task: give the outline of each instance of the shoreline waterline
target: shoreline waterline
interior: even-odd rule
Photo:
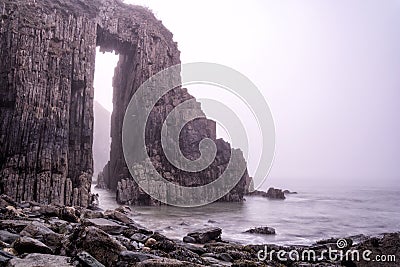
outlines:
[[[194,208],[180,208],[169,206],[150,207],[144,206],[133,206],[134,215],[132,219],[146,227],[153,229],[170,238],[180,240],[190,231],[207,227],[219,227],[223,229],[222,239],[243,244],[263,244],[268,243],[282,245],[310,245],[319,240],[334,237],[354,236],[359,235],[375,236],[387,232],[397,232],[400,228],[400,223],[395,219],[400,217],[400,208],[396,205],[400,200],[400,191],[394,189],[382,192],[381,189],[372,190],[358,190],[323,192],[300,191],[298,195],[288,195],[286,200],[273,200],[257,197],[246,197],[246,201],[242,203],[214,203],[207,206]],[[112,191],[97,189],[93,187],[91,192],[100,194],[100,208],[105,209],[113,209],[119,206],[116,202]],[[262,226],[268,226],[276,229],[276,235],[262,235],[243,233],[248,229]]]

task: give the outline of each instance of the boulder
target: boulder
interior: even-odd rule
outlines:
[[[30,254],[26,256],[26,257],[22,259],[18,258],[14,258],[9,261],[7,267],[54,267],[52,266],[59,267],[69,267],[74,266],[76,265],[72,264],[72,259],[68,257],[62,256],[39,254],[33,253],[35,254]]]
[[[32,223],[23,229],[20,233],[21,236],[25,236],[34,238],[42,242],[48,246],[54,251],[61,248],[64,236],[61,234],[56,233],[45,225],[44,223],[36,222],[32,222]]]
[[[0,230],[0,240],[6,243],[10,244],[14,242],[14,241],[20,237],[19,235],[12,233],[9,232],[4,230]]]
[[[227,253],[222,253],[218,255],[218,259],[219,259],[225,262],[232,262],[235,260]]]
[[[12,245],[12,246],[19,254],[26,253],[36,253],[47,254],[51,254],[53,253],[52,249],[43,243],[35,239],[28,237],[22,236],[17,239]]]
[[[145,246],[141,248],[141,251],[145,253],[150,253],[151,252],[151,248],[147,247],[145,247]]]
[[[111,219],[121,222],[125,224],[129,224],[134,223],[134,221],[126,215],[121,212],[114,210],[107,210],[104,214],[105,217]]]
[[[149,237],[147,235],[140,233],[137,233],[133,234],[130,238],[130,239],[135,241],[137,242],[144,243],[142,244],[146,243],[146,242]]]
[[[147,239],[147,241],[145,242],[145,246],[147,247],[151,247],[157,243],[157,240],[153,238],[151,238]]]
[[[267,193],[267,197],[271,199],[284,199],[286,198],[282,190],[281,189],[269,188]]]
[[[61,214],[60,218],[69,222],[75,223],[79,223],[80,221],[80,215],[78,210],[77,210],[73,207],[63,207],[61,210]]]
[[[39,222],[33,222],[27,226],[19,233],[24,236],[34,237],[45,236],[49,234],[55,234],[55,232],[48,227],[43,223]]]
[[[50,205],[43,205],[42,207],[41,205],[38,211],[41,215],[49,217],[59,217],[61,213],[61,208],[59,207],[54,206]],[[33,212],[35,210],[34,208]]]
[[[93,226],[88,227],[78,227],[75,231],[70,237],[69,243],[67,246],[67,251],[68,255],[76,255],[83,251],[87,252],[100,262],[106,266],[114,266],[118,259],[121,252],[127,249],[119,242],[102,230]]]
[[[169,240],[171,240],[157,231],[155,232],[151,235],[151,239],[152,238],[158,241]]]
[[[128,228],[129,227],[124,226],[110,220],[109,220],[102,218],[96,218],[94,219],[87,219],[84,224],[90,226],[94,226],[110,234],[119,234],[123,233],[124,230]]]
[[[58,218],[52,218],[48,220],[49,228],[55,232],[61,234],[69,234],[72,232],[73,228],[73,226],[68,222],[64,220],[62,220]]]
[[[127,237],[130,237],[136,233],[140,233],[145,235],[150,236],[154,234],[154,232],[136,223],[132,223],[128,225],[127,224],[128,228],[127,229],[123,231],[123,235]]]
[[[76,258],[77,258],[82,267],[106,267],[98,261],[92,256],[88,253],[84,251],[83,251],[79,253],[78,253]]]
[[[189,244],[184,243],[180,245],[182,246],[182,247],[195,253],[199,255],[201,255],[205,253],[206,253],[206,248],[205,250],[202,246]]]
[[[159,259],[160,257],[150,254],[146,253],[129,251],[122,251],[120,255],[120,261],[124,261],[129,263],[136,262],[141,262],[150,259]]]
[[[191,232],[186,235],[195,239],[196,243],[200,243],[203,244],[212,241],[220,241],[221,239],[222,229],[217,227],[213,227],[211,228],[207,228]]]
[[[141,247],[139,243],[128,238],[122,235],[118,235],[120,236],[111,236],[119,242],[125,247],[129,250],[137,250]]]
[[[82,213],[83,218],[90,219],[99,218],[103,218],[104,216],[104,214],[100,211],[93,210],[87,209],[85,209]]]
[[[163,241],[158,241],[152,245],[150,247],[155,250],[160,250],[168,253],[173,251],[177,249],[177,247],[176,243],[170,240],[161,240]]]
[[[22,231],[25,227],[32,223],[32,221],[24,220],[0,220],[0,229],[11,229],[14,231],[18,232]]]
[[[128,206],[119,206],[119,207],[115,209],[115,210],[124,214],[128,214],[132,213],[132,209]]]
[[[196,243],[196,239],[193,237],[189,236],[185,236],[184,238],[183,236],[183,242],[188,243]]]
[[[274,228],[265,226],[266,227],[259,227],[250,229],[246,231],[244,232],[246,233],[256,234],[271,235],[275,235],[276,233],[275,229]]]

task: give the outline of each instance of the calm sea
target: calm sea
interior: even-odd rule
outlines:
[[[271,243],[286,245],[308,245],[318,240],[333,237],[343,237],[361,234],[370,235],[376,235],[387,232],[400,232],[400,188],[394,188],[378,189],[374,188],[358,189],[344,189],[338,188],[315,189],[311,188],[299,190],[297,195],[288,195],[286,200],[272,200],[256,197],[246,197],[246,203],[215,203],[204,207],[194,208],[180,208],[167,206],[157,207],[131,207],[134,211],[133,219],[137,222],[150,229],[159,231],[170,238],[181,239],[190,231],[200,228],[216,226],[223,229],[222,239],[240,242],[245,244],[250,243],[254,244]],[[118,207],[113,193],[106,190],[100,190],[93,188],[91,192],[100,193],[100,208],[107,209]],[[273,236],[266,236],[243,233],[247,229],[260,226],[268,226],[276,229],[277,234]]]

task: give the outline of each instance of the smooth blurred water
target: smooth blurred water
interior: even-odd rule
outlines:
[[[286,200],[272,200],[256,197],[246,197],[246,203],[215,203],[204,207],[194,208],[180,208],[168,206],[154,207],[132,207],[135,212],[133,219],[137,222],[153,230],[159,231],[170,238],[180,239],[193,229],[215,226],[223,229],[223,239],[245,243],[259,244],[264,243],[307,245],[324,238],[349,236],[358,234],[375,235],[387,232],[395,232],[400,231],[400,189],[395,188],[383,189],[331,189],[318,190],[310,188],[299,191],[297,195],[288,195]],[[91,191],[100,194],[100,206],[104,209],[115,208],[119,206],[115,201],[114,193],[104,190],[93,189]],[[273,236],[256,235],[242,233],[247,229],[259,226],[269,226],[276,229],[277,234]]]

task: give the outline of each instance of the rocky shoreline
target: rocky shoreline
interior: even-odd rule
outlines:
[[[334,250],[336,256],[340,255],[349,250],[371,251],[371,255],[393,255],[398,262],[400,258],[400,240],[399,233],[384,234],[378,237],[372,237],[360,236],[340,239],[348,245],[340,250],[338,239],[323,240],[309,247],[301,246],[293,246],[289,247],[273,245],[246,245],[224,242],[221,228],[202,229],[188,234],[183,241],[170,239],[159,233],[146,228],[136,223],[129,207],[121,207],[115,210],[100,211],[94,208],[90,209],[75,207],[51,206],[44,206],[34,202],[16,203],[4,194],[0,199],[0,266],[18,267],[79,266],[97,267],[104,266],[254,266],[392,266],[398,266],[395,261],[378,264],[374,262],[361,259],[357,261],[335,258],[320,257],[324,250]],[[282,259],[294,251],[300,254],[307,250],[314,251],[318,259]],[[282,251],[280,255],[273,252]]]

